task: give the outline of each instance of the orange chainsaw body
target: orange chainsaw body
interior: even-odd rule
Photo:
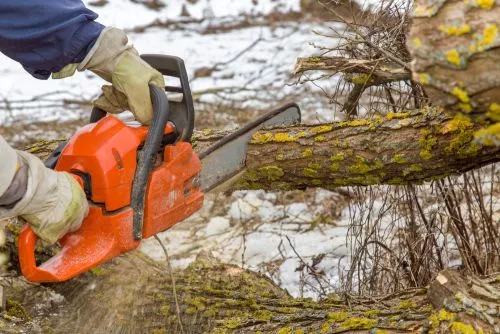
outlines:
[[[131,196],[138,155],[148,133],[148,126],[130,127],[114,116],[107,116],[96,123],[87,125],[78,131],[67,144],[60,156],[55,169],[71,173],[83,187],[89,200],[90,211],[79,230],[66,235],[59,241],[62,247],[59,253],[38,267],[34,253],[37,237],[28,226],[24,227],[19,238],[19,255],[22,273],[29,280],[35,282],[61,282],[76,276],[121,254],[137,248],[141,242],[133,236],[133,210],[131,206]],[[168,229],[200,209],[203,203],[204,196],[197,183],[197,177],[201,170],[201,162],[189,143],[183,141],[162,147],[157,156],[148,181],[145,197],[142,237],[146,238]],[[165,136],[174,131],[170,122],[165,129]]]

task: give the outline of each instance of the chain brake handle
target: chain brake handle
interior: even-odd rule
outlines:
[[[166,85],[165,90],[168,93],[179,93],[183,95],[181,101],[175,100],[169,100],[170,115],[168,121],[174,124],[176,131],[176,141],[190,142],[194,128],[194,122],[195,118],[193,100],[188,77],[184,62],[181,58],[175,56],[151,54],[145,54],[140,57],[151,66],[165,76],[176,78],[180,80],[180,87]],[[106,112],[98,108],[94,107],[91,114],[90,123],[94,123],[106,116]]]
[[[140,57],[154,68],[164,75],[171,77],[178,78],[181,85],[180,87],[170,86],[164,87],[167,93],[182,93],[182,101],[169,101],[170,112],[168,121],[172,122],[175,126],[175,135],[174,141],[181,141],[190,142],[193,133],[195,116],[193,101],[187,73],[184,62],[181,58],[167,55],[145,54]],[[53,151],[45,161],[46,168],[54,169],[57,164],[59,157],[68,142],[64,141]],[[89,123],[96,123],[108,114],[100,108],[94,107],[91,114]],[[164,138],[164,144],[172,143],[172,138]]]

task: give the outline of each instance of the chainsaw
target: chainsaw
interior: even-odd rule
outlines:
[[[267,113],[220,140],[198,155],[191,145],[195,116],[192,97],[187,74],[183,60],[177,57],[161,55],[142,55],[143,59],[165,76],[177,78],[181,86],[166,86],[165,90],[150,85],[150,93],[154,110],[151,126],[130,124],[97,108],[93,108],[89,124],[78,130],[68,141],[63,143],[50,155],[44,164],[49,168],[70,173],[78,182],[86,194],[90,209],[79,230],[65,235],[59,241],[61,249],[56,255],[43,263],[37,264],[35,249],[38,238],[28,225],[24,226],[18,238],[18,252],[21,270],[26,279],[33,282],[62,282],[81,274],[116,257],[139,247],[141,240],[155,235],[170,228],[196,212],[202,207],[205,193],[219,189],[231,182],[245,169],[247,146],[255,132],[264,127],[299,124],[301,119],[300,110],[296,104],[291,103]]]

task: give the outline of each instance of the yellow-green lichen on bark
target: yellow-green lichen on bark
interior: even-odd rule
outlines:
[[[260,132],[255,133],[252,137],[251,144],[258,144],[277,143],[281,143],[294,142],[301,138],[303,138],[306,134],[302,131],[296,133],[282,132],[275,133],[269,132],[262,133]]]
[[[284,327],[280,329],[277,332],[277,334],[293,334],[293,328],[291,327]]]
[[[15,300],[10,299],[6,301],[6,306],[7,314],[11,316],[15,317],[24,321],[31,321],[31,317],[21,303]]]
[[[462,35],[471,33],[471,27],[469,24],[463,23],[465,24],[451,25],[441,25],[439,26],[439,30],[449,36],[460,36]]]
[[[493,45],[496,40],[497,40],[498,34],[498,28],[496,24],[491,24],[484,28],[484,29],[481,35],[478,35],[478,49],[480,52]]]
[[[451,49],[446,52],[446,58],[448,62],[458,67],[459,66],[462,64],[462,58],[459,52],[455,49]]]
[[[370,74],[360,73],[361,74],[352,75],[350,79],[348,80],[357,85],[364,85],[371,84],[373,81],[373,79],[371,75]]]
[[[421,131],[420,147],[421,145],[420,157],[424,160],[429,160],[433,157],[432,153],[432,149],[437,145],[438,141],[437,137],[433,135],[429,129],[425,129]]]
[[[316,136],[314,139],[315,142],[324,142],[326,140],[325,136]]]
[[[304,150],[301,155],[302,155],[303,158],[307,158],[312,156],[313,154],[313,153],[312,149],[308,148],[309,149]]]
[[[393,155],[392,162],[398,163],[399,164],[403,164],[407,163],[407,159],[406,161],[404,154],[401,154],[397,153]]]
[[[494,6],[495,2],[495,0],[466,0],[469,2],[467,3],[472,3],[473,6],[488,10],[492,8]]]
[[[391,179],[388,181],[388,184],[392,185],[396,185],[403,184],[404,180],[400,177],[396,177]]]
[[[336,322],[342,322],[346,320],[349,316],[349,313],[340,311],[341,312],[332,312],[327,314],[327,318],[329,321]]]
[[[454,313],[449,312],[444,309],[440,310],[432,313],[428,318],[429,323],[432,329],[434,329],[438,328],[440,323],[443,322],[450,322],[454,320],[456,316]]]
[[[406,299],[405,300],[401,300],[399,304],[396,308],[397,309],[401,310],[414,309],[417,307],[416,302],[412,300]]]
[[[372,318],[373,318],[377,317],[380,313],[380,311],[376,309],[374,309],[366,311],[363,313],[365,317]]]
[[[454,334],[476,334],[478,333],[471,325],[456,321],[453,321],[450,326],[451,333]]]
[[[330,164],[329,168],[331,172],[338,172],[340,169],[340,165],[337,163],[334,163]]]
[[[386,114],[386,118],[389,120],[396,119],[404,119],[409,117],[410,115],[411,117],[411,112],[407,112],[395,113],[391,112]]]
[[[445,148],[445,152],[449,155],[457,155],[462,158],[464,158],[477,155],[477,154],[480,149],[480,145],[474,141],[474,125],[466,115],[456,115],[453,119],[444,126],[441,132],[455,133],[454,138],[450,141],[449,145]]]
[[[270,181],[277,181],[279,180],[285,175],[283,169],[277,166],[266,166],[258,169],[258,174],[260,174],[260,178]]]
[[[330,329],[331,326],[330,323],[326,322],[322,324],[321,328],[320,333],[325,334],[323,333],[328,333]]]
[[[421,172],[423,170],[421,166],[416,164],[412,165],[410,167],[403,170],[403,176],[409,176],[411,174]]]
[[[332,155],[330,158],[331,161],[343,161],[345,158],[345,154],[344,152],[340,152],[335,155]]]
[[[358,329],[364,329],[369,330],[377,326],[377,321],[376,319],[372,319],[356,317],[350,317],[340,324],[341,329],[349,329],[353,330]]]
[[[320,125],[322,126],[317,126],[311,129],[310,132],[314,134],[319,134],[329,132],[333,130],[333,125]]]
[[[90,269],[92,270],[89,271],[96,276],[103,276],[109,273],[106,269],[101,266]]]
[[[351,173],[360,174],[365,174],[374,170],[379,169],[384,167],[384,164],[379,160],[375,160],[373,165],[371,167],[366,161],[366,159],[359,155],[355,157],[355,164],[348,167],[348,169]]]
[[[488,111],[486,115],[489,119],[496,122],[500,122],[500,104],[496,103],[493,103],[489,106]]]
[[[466,104],[470,103],[470,98],[468,94],[464,89],[459,87],[455,87],[452,91],[452,94],[461,102]]]
[[[367,119],[356,119],[358,120],[346,121],[340,122],[339,125],[341,127],[356,127],[367,126],[371,125],[371,121]]]
[[[479,130],[475,133],[475,139],[480,143],[485,146],[493,146],[500,147],[500,122],[499,122],[495,124]]]
[[[304,171],[304,176],[310,178],[317,178],[319,175],[319,170],[321,169],[321,165],[316,163],[310,163],[307,168],[304,168],[303,173]]]

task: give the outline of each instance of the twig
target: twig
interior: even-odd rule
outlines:
[[[347,25],[349,29],[350,29],[363,40],[364,43],[374,49],[383,54],[388,58],[396,63],[400,65],[407,70],[411,71],[410,66],[400,59],[396,57],[382,48],[374,44],[363,35],[358,29],[358,28],[347,20],[344,19],[342,15],[341,15],[334,9],[327,6],[319,0],[319,4],[327,10],[343,21],[343,23]]]
[[[302,263],[302,264],[308,268],[310,272],[317,282],[320,288],[323,295],[326,295],[326,290],[322,284],[320,279],[319,278],[317,272],[316,274],[316,269],[309,265],[301,256],[296,250],[287,234],[286,236],[285,234],[286,239],[287,239],[292,250]]]
[[[230,59],[226,61],[216,63],[214,66],[214,67],[216,70],[218,66],[222,66],[227,65],[235,61],[239,58],[244,54],[249,51],[264,39],[262,37],[262,32],[259,37],[248,46],[242,50],[233,57]]]
[[[174,275],[171,267],[170,260],[168,252],[166,248],[160,239],[157,235],[154,235],[154,237],[158,242],[163,250],[166,257],[166,261],[168,270],[171,278],[172,284],[173,295],[176,307],[177,316],[179,324],[181,331],[183,334],[185,333],[181,319],[181,314],[177,296],[176,284]]]

